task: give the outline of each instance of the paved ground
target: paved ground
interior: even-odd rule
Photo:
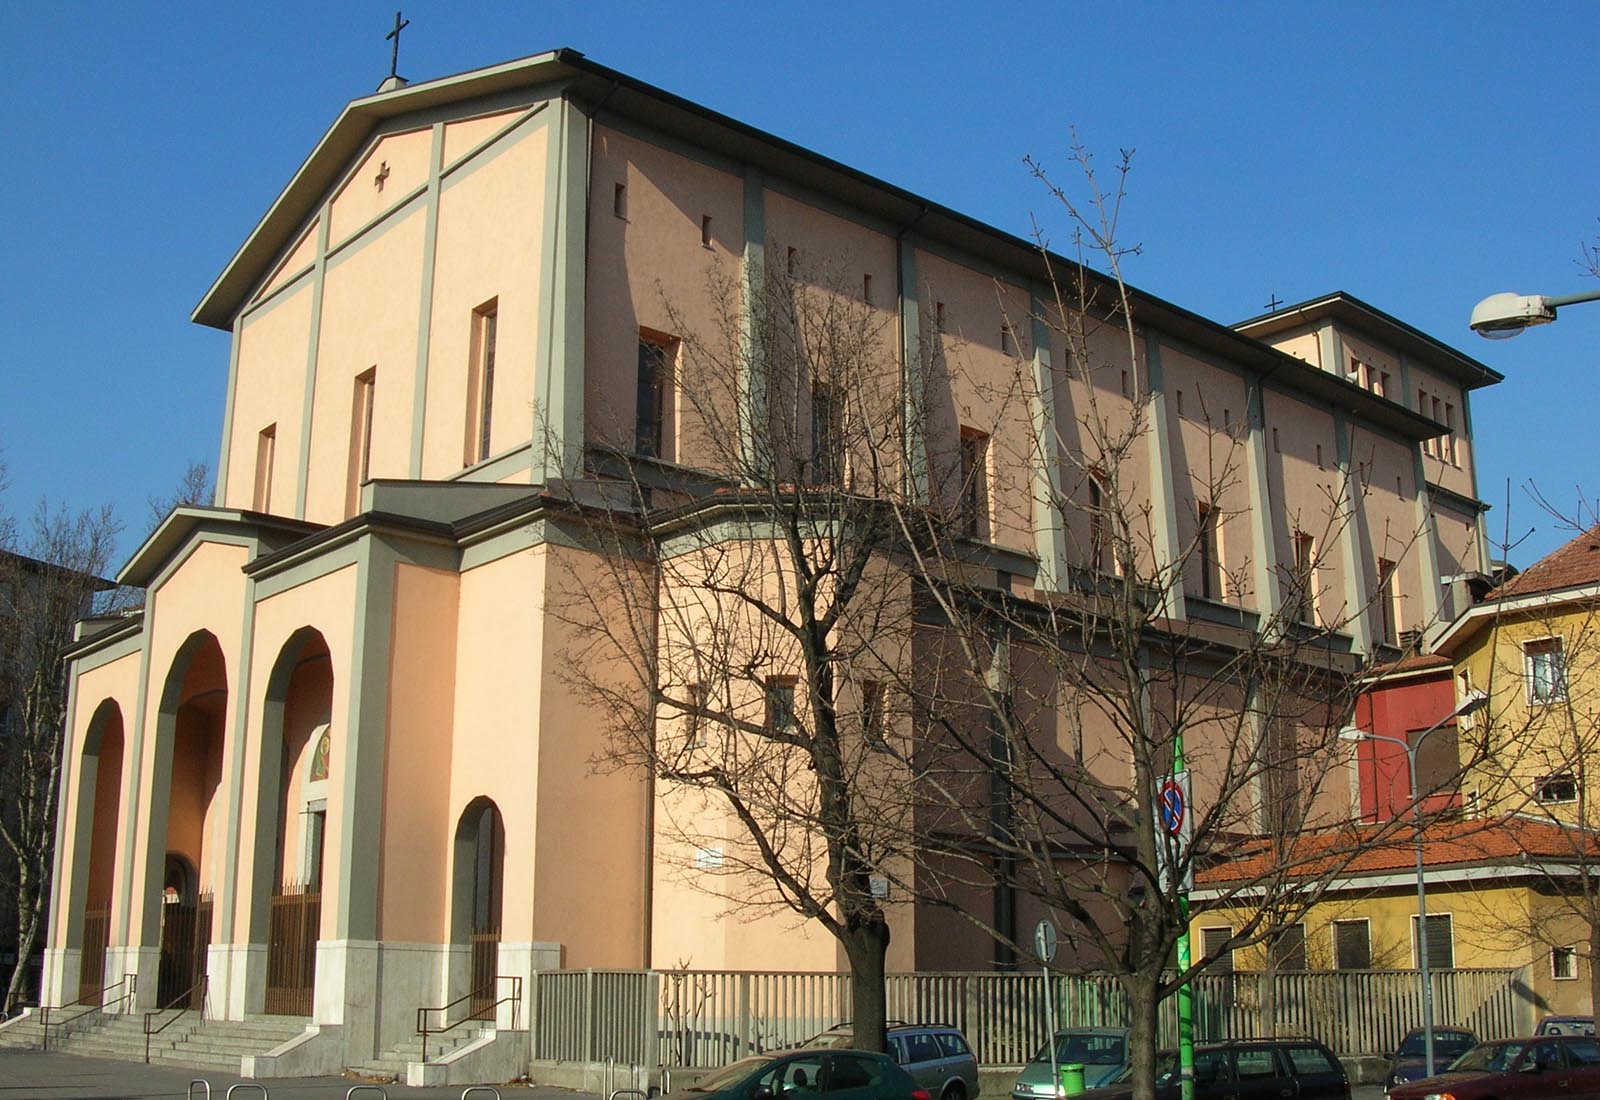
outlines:
[[[214,1072],[80,1057],[63,1054],[0,1050],[0,1100],[184,1100],[191,1081],[201,1077],[209,1081],[212,1100],[225,1100],[229,1087],[244,1079]],[[271,1100],[344,1100],[349,1089],[360,1082],[339,1077],[265,1080]],[[501,1096],[518,1100],[599,1100],[590,1094],[542,1086],[500,1086]],[[382,1086],[390,1100],[459,1100],[462,1087],[411,1088],[395,1084]],[[234,1093],[234,1100],[260,1100],[262,1094],[253,1082]],[[380,1093],[363,1089],[351,1100],[379,1100]],[[475,1092],[470,1100],[488,1100],[491,1094]],[[196,1086],[195,1097],[205,1096],[204,1090]]]

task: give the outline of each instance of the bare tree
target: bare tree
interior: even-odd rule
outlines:
[[[192,462],[187,465],[183,474],[172,492],[165,495],[148,499],[149,518],[152,528],[161,523],[176,507],[188,505],[208,505],[212,503],[214,486],[209,465],[203,462]]]
[[[96,594],[110,586],[102,577],[110,563],[119,526],[109,508],[83,510],[51,509],[42,502],[26,525],[0,521],[8,539],[0,549],[0,837],[13,874],[7,906],[15,915],[17,965],[5,994],[6,1011],[23,995],[28,959],[40,934],[48,901],[65,718],[67,668],[62,653],[73,639],[76,621],[91,611]]]
[[[891,933],[882,886],[911,855],[903,770],[883,747],[898,722],[880,688],[891,676],[878,665],[908,633],[911,599],[890,565],[898,530],[885,499],[897,493],[904,473],[900,379],[892,315],[841,289],[828,273],[777,266],[742,282],[713,277],[714,321],[697,328],[673,302],[666,304],[678,336],[640,338],[640,409],[623,426],[601,497],[581,500],[589,553],[577,560],[553,612],[582,630],[567,665],[570,684],[607,719],[610,747],[601,767],[640,770],[661,785],[657,828],[676,848],[659,855],[742,915],[788,911],[832,935],[849,963],[856,1041],[867,1048],[886,1049],[885,960]]]

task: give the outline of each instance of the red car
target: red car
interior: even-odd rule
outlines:
[[[1482,1043],[1461,1056],[1442,1074],[1397,1086],[1387,1091],[1388,1100],[1539,1100],[1558,1097],[1562,1100],[1600,1100],[1600,1039],[1584,1036],[1544,1036]]]

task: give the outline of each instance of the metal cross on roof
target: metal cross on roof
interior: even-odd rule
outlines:
[[[1268,312],[1274,312],[1284,303],[1278,299],[1274,292],[1265,307]]]
[[[395,14],[395,24],[393,29],[385,36],[386,40],[392,40],[393,44],[391,60],[391,70],[389,76],[393,78],[397,77],[398,51],[401,31],[409,25],[409,20],[403,20],[401,11],[397,10]]]

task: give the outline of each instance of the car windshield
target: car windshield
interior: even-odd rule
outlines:
[[[686,1090],[692,1092],[713,1092],[726,1088],[753,1073],[760,1068],[771,1063],[774,1059],[768,1056],[752,1056],[727,1065],[709,1075]]]
[[[1527,1045],[1525,1041],[1507,1041],[1509,1042],[1484,1043],[1474,1047],[1458,1058],[1448,1067],[1451,1071],[1500,1072],[1506,1070]]]
[[[823,1049],[850,1048],[854,1046],[854,1038],[853,1033],[846,1031],[828,1031],[820,1034],[811,1039],[804,1044],[804,1049]]]
[[[1116,1034],[1103,1034],[1064,1032],[1056,1035],[1056,1063],[1061,1064],[1078,1064],[1102,1066],[1121,1065],[1125,1059],[1126,1042],[1123,1036]],[[1032,1060],[1035,1064],[1050,1062],[1050,1047],[1045,1043]]]
[[[1473,1048],[1475,1040],[1469,1033],[1435,1031],[1434,1036],[1435,1059],[1453,1059]],[[1416,1058],[1420,1059],[1425,1057],[1425,1041],[1423,1032],[1414,1032],[1407,1035],[1395,1056],[1402,1058]]]

